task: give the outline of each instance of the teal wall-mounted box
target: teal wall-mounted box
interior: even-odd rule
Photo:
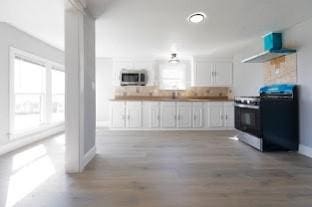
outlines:
[[[264,43],[264,50],[267,51],[274,50],[278,50],[282,49],[282,33],[270,33],[268,34],[263,37]]]

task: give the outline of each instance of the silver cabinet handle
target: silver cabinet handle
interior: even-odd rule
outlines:
[[[228,115],[226,113],[225,119],[228,120]]]

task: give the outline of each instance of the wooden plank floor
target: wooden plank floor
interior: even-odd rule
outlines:
[[[312,206],[312,160],[296,153],[261,153],[241,143],[229,138],[235,136],[235,132],[111,132],[103,130],[98,132],[97,145],[97,155],[82,174],[68,175],[64,173],[64,135],[41,142],[0,158],[0,206],[24,206],[31,207],[35,206],[58,207],[68,206],[79,207],[210,207],[218,206],[223,207],[237,207],[292,206],[308,207]]]

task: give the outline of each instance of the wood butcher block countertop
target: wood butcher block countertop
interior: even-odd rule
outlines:
[[[158,102],[166,101],[171,102],[169,101],[176,102],[227,102],[227,101],[231,102],[234,100],[227,97],[178,97],[174,98],[164,97],[149,97],[129,96],[127,97],[116,97],[110,100],[113,101],[160,101]]]

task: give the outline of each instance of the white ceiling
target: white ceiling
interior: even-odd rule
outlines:
[[[24,31],[29,34],[38,38],[60,49],[64,50],[64,0],[0,0],[0,22],[6,22]]]
[[[257,38],[268,32],[282,30],[312,17],[312,0],[307,0],[87,0],[88,7],[92,14],[97,17],[96,28],[97,42],[96,48],[98,57],[161,56],[168,56],[172,49],[183,55],[200,55],[231,56],[234,51],[246,43]],[[0,21],[5,21],[38,38],[56,47],[64,49],[64,0],[1,0],[0,13]],[[192,25],[186,21],[186,16],[198,10],[206,13],[208,17],[206,24]]]
[[[189,55],[202,55],[231,56],[233,51],[238,47],[248,41],[258,37],[261,42],[260,36],[268,32],[282,30],[311,17],[312,0],[110,0],[87,0],[89,9],[98,19],[96,24],[97,46],[97,56],[103,57],[138,56],[158,56],[169,55],[173,46],[180,54]],[[186,21],[186,17],[195,11],[201,11],[206,13],[208,17],[206,24],[192,25]]]

